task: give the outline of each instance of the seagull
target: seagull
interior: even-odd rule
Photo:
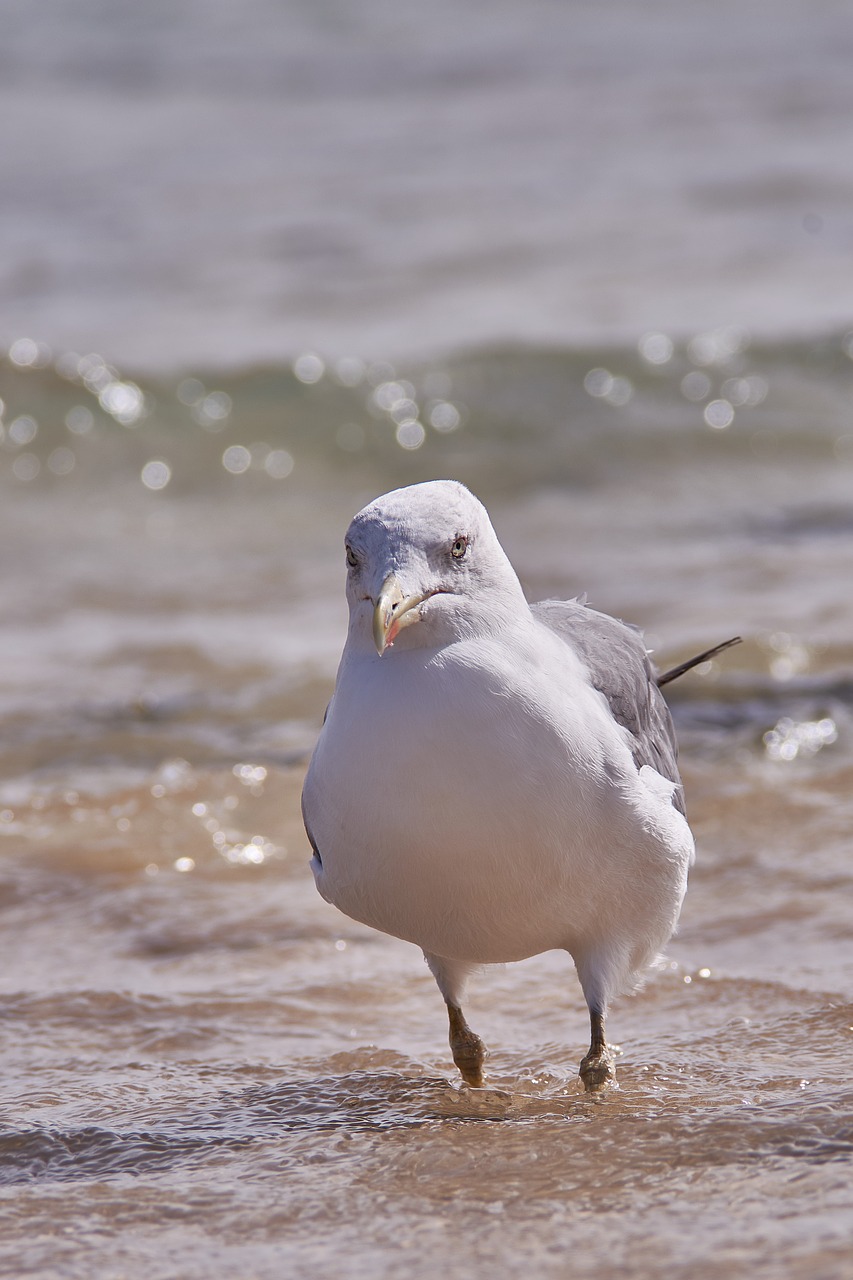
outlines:
[[[482,1088],[486,1048],[461,1010],[468,977],[482,965],[515,961],[554,949],[566,950],[573,960],[590,1015],[591,1043],[578,1071],[586,1091],[596,1093],[615,1079],[613,1053],[605,1039],[605,1017],[613,996],[636,985],[675,931],[694,853],[678,769],[675,732],[659,685],[729,646],[730,640],[658,678],[638,631],[576,599],[529,604],[483,505],[459,482],[439,480],[402,488],[375,499],[353,518],[345,539],[349,628],[333,694],[305,780],[302,801],[316,884],[322,897],[355,920],[420,947],[447,1006],[451,1055],[466,1085]]]

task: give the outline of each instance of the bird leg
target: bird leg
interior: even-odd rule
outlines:
[[[486,1054],[486,1049],[481,1039],[469,1027],[459,1006],[448,1002],[447,1006],[449,1019],[449,1041],[454,1061],[467,1085],[478,1088],[483,1087],[483,1074],[482,1069]]]
[[[587,1092],[592,1093],[598,1092],[615,1078],[615,1068],[612,1055],[605,1041],[605,1017],[602,1011],[590,1008],[591,1042],[589,1051],[580,1064],[579,1075]]]

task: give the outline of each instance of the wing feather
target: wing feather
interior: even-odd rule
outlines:
[[[657,683],[657,675],[644,644],[641,634],[637,629],[589,607],[581,600],[560,601],[550,600],[531,605],[534,617],[565,641],[587,667],[593,686],[605,696],[615,720],[631,734],[633,755],[638,767],[649,765],[678,787],[672,802],[685,814],[684,795],[678,768],[676,735],[668,707]]]

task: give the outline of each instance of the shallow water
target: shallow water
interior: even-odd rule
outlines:
[[[0,928],[0,1273],[46,1279],[424,1275],[829,1278],[852,1276],[853,982],[850,850],[853,827],[853,333],[850,306],[850,17],[847,4],[727,0],[713,7],[613,0],[439,0],[427,6],[204,0],[152,6],[6,0],[0,53],[0,278]],[[352,512],[384,489],[440,475],[463,479],[485,500],[531,599],[587,592],[594,605],[641,625],[662,667],[739,632],[745,643],[670,687],[698,856],[680,926],[663,966],[611,1012],[620,1087],[595,1102],[578,1091],[588,1020],[568,958],[551,953],[474,980],[466,1012],[491,1049],[486,1090],[466,1090],[451,1069],[442,1001],[416,949],[345,920],[315,894],[299,812],[300,783],[333,682],[345,626],[342,537]]]
[[[853,813],[850,399],[853,365],[843,334],[814,344],[722,347],[708,364],[695,345],[654,366],[631,349],[587,352],[508,348],[421,367],[374,368],[306,382],[282,367],[225,377],[129,379],[103,366],[3,363],[0,646],[0,888],[5,962],[0,980],[4,1101],[0,1131],[0,1259],[13,1276],[412,1275],[533,1272],[538,1275],[829,1276],[850,1274],[853,1020],[849,850]],[[443,473],[471,481],[483,498],[532,598],[588,591],[594,604],[643,625],[663,666],[737,632],[745,644],[672,687],[690,814],[700,848],[678,936],[642,991],[613,1008],[619,1087],[599,1103],[582,1096],[576,1077],[588,1023],[569,959],[556,953],[486,973],[471,985],[468,1017],[492,1049],[486,1090],[461,1088],[450,1066],[443,1005],[416,949],[345,920],[315,894],[299,814],[300,780],[328,698],[344,630],[342,535],[352,511],[383,488]],[[416,400],[425,439],[406,438],[399,398]],[[709,378],[703,401],[687,399],[683,379],[694,371]],[[713,401],[730,405],[729,427],[705,421]],[[133,385],[144,399],[112,400],[109,387]]]

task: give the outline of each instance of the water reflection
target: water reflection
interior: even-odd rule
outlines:
[[[828,717],[815,721],[798,722],[788,717],[782,717],[773,728],[765,733],[763,739],[768,758],[775,761],[790,762],[802,756],[814,756],[825,747],[836,742],[839,737],[835,721]]]
[[[40,459],[32,453],[25,453],[17,456],[12,463],[12,471],[15,478],[25,483],[35,480],[41,469]]]
[[[711,427],[717,430],[725,429],[733,423],[735,416],[733,406],[726,399],[717,399],[712,401],[705,407],[703,415],[705,422]]]
[[[38,424],[33,417],[26,415],[21,415],[10,422],[7,429],[8,438],[13,444],[21,446],[31,443],[38,433]]]
[[[98,473],[118,477],[125,466],[138,477],[150,461],[162,462],[170,468],[169,487],[197,488],[219,476],[253,475],[250,483],[287,480],[303,456],[330,459],[343,455],[388,468],[387,487],[418,474],[398,467],[423,457],[424,475],[451,474],[465,457],[482,472],[501,454],[518,453],[524,475],[539,467],[552,475],[556,458],[568,477],[572,459],[555,447],[557,439],[576,440],[589,430],[647,450],[657,434],[691,440],[698,429],[729,439],[753,459],[769,462],[796,439],[801,450],[818,447],[824,435],[840,463],[849,460],[849,427],[840,410],[848,391],[843,382],[851,367],[842,335],[783,354],[753,349],[742,331],[725,326],[680,344],[661,332],[645,333],[634,350],[608,352],[608,363],[578,360],[569,351],[531,359],[529,381],[517,380],[510,395],[517,400],[507,414],[500,405],[517,375],[519,357],[496,353],[457,358],[452,366],[410,368],[405,377],[388,362],[349,356],[330,364],[316,352],[304,352],[296,362],[299,372],[271,368],[251,377],[236,373],[213,389],[201,376],[185,375],[170,385],[127,377],[97,353],[62,352],[52,366],[0,362],[0,389],[5,406],[0,447],[0,469],[17,483],[80,484]],[[59,453],[58,423],[86,442],[86,449]],[[120,446],[110,425],[132,428],[140,446]],[[779,412],[795,383],[798,414]],[[19,449],[28,455],[16,464],[2,455]],[[18,348],[19,359],[32,357],[32,347]],[[837,404],[825,389],[836,384]]]
[[[75,405],[66,412],[65,419],[65,424],[72,433],[78,435],[84,435],[91,431],[94,424],[94,416],[89,408],[79,405]]]
[[[222,464],[226,471],[234,475],[238,475],[247,471],[251,465],[252,459],[251,451],[242,445],[232,445],[225,450],[222,456]]]
[[[51,360],[51,350],[46,344],[37,342],[30,338],[20,338],[11,343],[8,354],[11,362],[20,368],[30,368],[35,369],[47,367]]]
[[[295,464],[293,456],[286,450],[280,449],[271,449],[264,460],[264,469],[268,475],[277,480],[286,479],[292,473]]]
[[[639,343],[639,352],[650,365],[659,366],[668,363],[672,358],[675,350],[673,341],[665,333],[653,332],[643,336]]]
[[[723,365],[749,346],[749,338],[745,331],[734,326],[725,326],[714,330],[695,335],[687,344],[687,354],[693,363],[700,366]]]
[[[711,391],[711,380],[706,374],[697,370],[692,370],[681,379],[680,386],[681,391],[685,398],[693,402],[700,402],[708,397]]]
[[[366,366],[364,361],[356,357],[343,357],[337,361],[334,367],[335,378],[343,386],[351,388],[358,386],[365,377]]]
[[[168,463],[162,460],[151,460],[145,464],[141,472],[141,479],[144,486],[149,490],[156,491],[164,489],[168,484],[171,478],[171,469]]]
[[[53,474],[60,477],[69,475],[75,466],[76,459],[72,450],[65,447],[59,447],[51,452],[47,461],[47,466]]]
[[[292,366],[294,374],[300,382],[310,385],[317,383],[323,376],[325,372],[325,363],[322,358],[315,353],[305,353],[296,358]]]

